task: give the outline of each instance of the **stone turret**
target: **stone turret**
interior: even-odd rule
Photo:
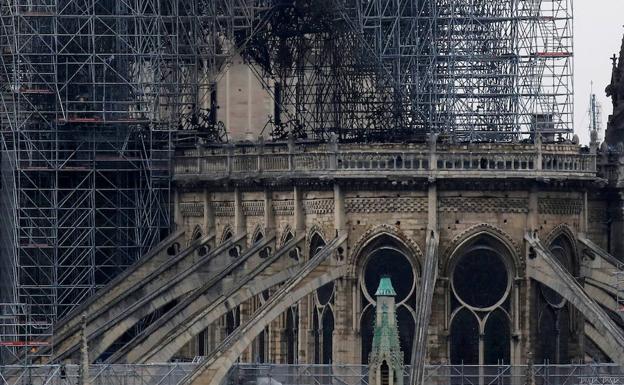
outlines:
[[[396,310],[395,299],[396,293],[389,277],[382,277],[376,292],[376,315],[372,350],[369,357],[369,385],[403,385],[403,354],[400,345],[396,315]]]
[[[613,105],[613,113],[609,116],[605,138],[607,144],[611,147],[617,146],[619,142],[624,142],[624,39],[622,39],[622,47],[619,56],[619,61],[617,56],[613,55],[612,76],[610,84],[606,88],[607,97],[611,97]]]

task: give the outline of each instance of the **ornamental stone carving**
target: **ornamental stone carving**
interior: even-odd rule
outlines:
[[[313,199],[311,200],[305,200],[303,203],[303,207],[305,214],[329,214],[334,212],[334,199]]]
[[[273,203],[273,208],[275,215],[282,216],[292,216],[294,212],[294,201],[292,200],[274,200]]]
[[[583,203],[581,199],[559,198],[541,198],[538,200],[539,214],[564,215],[577,215],[581,213],[583,207]]]
[[[470,197],[444,197],[439,199],[439,210],[443,212],[464,212],[485,213],[489,212],[502,213],[524,213],[528,212],[528,198],[516,198],[500,197],[492,198]]]
[[[234,202],[232,201],[216,201],[212,203],[213,205],[215,216],[222,217],[229,217],[234,216]]]
[[[377,213],[388,212],[405,213],[426,211],[427,207],[427,198],[401,197],[382,197],[380,198],[349,198],[345,200],[345,211],[351,213]]]
[[[262,201],[245,201],[242,203],[242,207],[243,215],[248,216],[263,216],[264,214],[264,202]]]
[[[204,214],[203,202],[184,202],[180,204],[180,213],[185,217],[202,217]]]

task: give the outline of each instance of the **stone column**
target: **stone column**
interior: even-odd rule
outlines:
[[[224,317],[218,320],[209,326],[207,330],[208,334],[208,340],[206,346],[207,352],[212,352],[218,346],[225,336]]]
[[[298,350],[297,355],[300,364],[308,364],[313,363],[313,344],[314,340],[312,335],[311,306],[311,296],[308,295],[300,301],[299,310],[298,341]]]
[[[520,313],[522,325],[521,327],[520,340],[521,351],[524,356],[519,360],[521,364],[528,361],[530,353],[534,350],[533,345],[534,339],[537,332],[537,327],[536,322],[532,322],[532,304],[536,303],[531,278],[525,278],[522,283],[520,293],[520,297],[518,305],[514,310]]]
[[[81,326],[80,337],[81,341],[80,348],[80,374],[78,383],[81,385],[88,385],[90,381],[90,375],[89,371],[90,365],[90,360],[88,348],[87,335],[86,328],[87,330],[87,318],[86,313],[83,313],[81,317]]]
[[[203,192],[204,217],[203,220],[203,227],[205,234],[216,234],[215,223],[215,218],[214,211],[211,200],[211,196],[210,192],[206,189],[204,189]]]
[[[175,231],[176,231],[182,228],[183,224],[183,219],[181,211],[181,203],[180,192],[176,188],[174,195],[174,223],[173,227]]]
[[[336,235],[343,234],[346,230],[347,232],[346,225],[345,205],[344,200],[344,192],[341,186],[336,183],[334,186],[334,226],[336,231]]]
[[[427,227],[428,225],[428,230],[438,231],[438,205],[437,186],[434,180],[429,184],[428,191],[428,222]]]
[[[527,217],[526,232],[533,232],[539,230],[539,217],[538,194],[538,190],[537,186],[532,186],[529,192],[528,212]]]
[[[254,305],[256,301],[255,297],[249,300],[244,302],[240,304],[240,325],[243,325],[250,317],[254,311]],[[241,354],[241,362],[255,362],[254,352],[254,348],[256,344],[256,340],[255,338],[246,350]]]
[[[583,191],[583,203],[580,220],[579,219],[580,224],[579,229],[579,235],[586,235],[588,230],[588,196],[587,191]]]
[[[300,235],[304,234],[305,230],[305,216],[303,208],[303,192],[299,186],[294,186],[293,195],[293,206],[294,213],[295,231],[296,235]]]
[[[353,297],[354,279],[350,278],[343,278],[336,281],[334,309],[335,321],[333,336],[333,360],[338,363],[345,364],[358,364],[361,362],[360,357],[360,352],[357,335],[353,327],[354,319],[358,317],[353,311]]]
[[[243,212],[242,195],[239,189],[235,187],[234,194],[234,213],[235,231],[237,236],[241,235],[246,233],[246,227],[244,214]]]
[[[265,236],[269,236],[269,234],[275,231],[275,217],[273,208],[272,191],[268,190],[265,190],[264,205],[264,212]]]
[[[433,297],[429,327],[430,333],[428,337],[427,357],[429,362],[434,363],[440,363],[449,361],[450,353],[448,350],[449,322],[450,309],[449,308],[448,294],[450,287],[448,278],[440,276],[437,280]]]
[[[512,326],[510,331],[511,333],[511,343],[512,347],[510,361],[511,365],[521,365],[523,361],[522,358],[522,346],[524,341],[521,337],[522,333],[521,324],[521,305],[520,301],[522,290],[523,279],[514,279],[512,287]]]
[[[518,301],[518,305],[511,309],[514,312],[519,312],[523,325],[519,343],[525,355],[532,350],[533,342],[537,329],[531,305],[536,300],[533,296],[532,282],[529,278],[525,278],[522,287]],[[536,235],[539,231],[539,212],[538,197],[539,189],[536,185],[530,187],[529,196],[529,203],[525,232]],[[529,258],[530,249],[525,246],[525,258]],[[522,363],[523,359],[519,363]]]
[[[286,313],[282,313],[279,317],[272,321],[269,325],[269,344],[270,348],[269,355],[269,362],[281,364],[285,364],[287,351],[285,336],[285,321]]]

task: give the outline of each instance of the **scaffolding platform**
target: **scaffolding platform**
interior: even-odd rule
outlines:
[[[44,353],[42,348],[50,346],[48,342],[53,332],[53,318],[49,313],[51,309],[39,306],[20,303],[0,303],[0,363],[16,361],[24,363],[29,363],[32,359],[51,356],[48,352]]]
[[[100,117],[77,117],[73,118],[58,118],[58,124],[82,123],[97,124],[107,124],[111,125],[120,124],[134,124],[149,123],[149,120],[145,119],[136,119],[132,118],[120,119],[104,119]]]
[[[36,89],[34,88],[21,88],[17,90],[16,89],[16,93],[23,94],[34,94],[49,95],[54,94],[54,91],[48,89],[40,88]]]
[[[0,83],[12,85],[0,88],[0,121],[3,144],[1,206],[5,235],[3,249],[9,251],[0,256],[2,279],[11,283],[11,291],[0,293],[0,300],[9,303],[37,303],[49,312],[51,321],[62,317],[157,244],[170,228],[170,174],[159,163],[157,172],[152,172],[152,165],[159,162],[169,164],[173,146],[172,135],[181,118],[180,114],[195,102],[191,91],[198,78],[178,76],[184,71],[198,72],[189,64],[199,51],[192,49],[186,54],[180,52],[181,47],[192,47],[197,43],[182,31],[200,20],[184,18],[187,3],[170,0],[150,5],[153,0],[139,0],[144,4],[134,6],[114,0],[99,0],[97,6],[85,14],[82,3],[74,0],[3,0],[0,6]],[[145,9],[160,9],[161,5],[174,13],[158,15],[143,13]],[[113,168],[97,158],[109,155],[118,156]],[[107,241],[122,238],[127,243],[108,247]],[[171,107],[180,100],[183,94],[186,101],[175,108]],[[94,18],[98,20],[98,28],[92,28]],[[156,16],[162,23],[153,24]]]

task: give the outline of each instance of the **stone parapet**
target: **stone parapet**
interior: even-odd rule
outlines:
[[[259,144],[252,145],[230,145],[192,149],[176,155],[174,163],[174,179],[180,181],[190,180],[215,181],[226,179],[267,178],[364,178],[411,177],[452,179],[460,178],[592,179],[597,177],[596,164],[596,155],[581,152],[580,147],[567,144],[464,144],[460,145],[414,144],[398,144],[358,145],[330,143],[326,144]]]

